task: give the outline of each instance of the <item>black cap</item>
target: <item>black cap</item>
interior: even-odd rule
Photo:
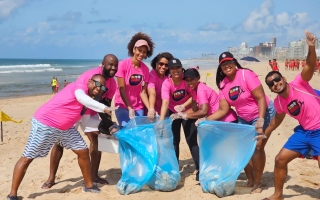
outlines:
[[[174,58],[168,61],[168,67],[169,69],[173,67],[182,67],[182,64],[180,60],[176,58]]]
[[[192,79],[200,76],[199,71],[197,69],[193,68],[191,68],[187,69],[184,73],[184,77],[183,80],[184,80],[189,77],[189,78],[193,78]]]
[[[230,61],[234,59],[234,56],[229,52],[223,52],[219,57],[219,66],[222,62],[226,61]]]

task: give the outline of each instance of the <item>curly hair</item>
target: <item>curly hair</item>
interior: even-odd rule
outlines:
[[[151,66],[155,71],[156,69],[157,62],[163,58],[166,58],[168,61],[174,58],[171,53],[167,52],[163,52],[161,53],[160,53],[152,59],[151,64]],[[169,71],[168,69],[165,73],[166,77],[167,75],[168,77]]]
[[[144,33],[140,32],[138,32],[133,36],[127,46],[128,52],[128,54],[131,58],[133,55],[133,50],[135,43],[139,40],[145,40],[148,44],[150,48],[150,49],[147,53],[146,57],[149,58],[152,56],[154,48],[154,44],[155,45],[152,40],[151,37]]]

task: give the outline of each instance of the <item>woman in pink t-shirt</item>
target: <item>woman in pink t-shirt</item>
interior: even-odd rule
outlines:
[[[150,72],[148,87],[149,104],[148,117],[150,120],[154,120],[156,113],[160,114],[161,104],[162,106],[161,91],[162,85],[169,73],[168,68],[168,61],[172,59],[173,59],[173,55],[167,52],[162,52],[164,53],[159,53],[151,62],[151,67],[153,68]]]
[[[184,119],[197,119],[207,117],[211,120],[218,120],[226,122],[231,122],[238,123],[236,112],[232,109],[228,109],[228,111],[224,113],[224,116],[219,118],[209,117],[216,112],[221,110],[219,105],[224,101],[224,105],[229,106],[229,105],[225,100],[220,100],[219,96],[213,89],[209,87],[205,84],[200,81],[200,76],[199,71],[195,68],[188,68],[184,73],[184,79],[191,90],[192,98],[192,107],[183,113],[177,113]]]
[[[248,69],[243,69],[230,52],[224,52],[219,57],[219,64],[216,77],[216,83],[219,89],[221,99],[225,99],[228,103],[236,109],[238,116],[238,123],[252,125],[254,125],[258,134],[258,139],[265,138],[264,131],[275,114],[273,103],[265,94],[260,81],[255,73]],[[252,158],[246,167],[245,170],[248,180],[248,186],[253,187],[251,193],[262,193],[262,176],[265,164],[266,158],[264,147],[266,145],[267,139],[257,141],[256,149]]]
[[[115,94],[115,106],[119,106],[119,109],[115,112],[119,125],[124,126],[131,119],[137,115],[142,117],[144,106],[148,109],[149,105],[147,93],[147,87],[149,80],[149,68],[141,61],[144,59],[152,56],[154,47],[154,44],[149,36],[143,33],[139,32],[133,36],[128,44],[128,53],[131,57],[123,60],[119,62],[118,66],[118,70],[116,74],[118,87]]]
[[[183,79],[183,71],[182,64],[179,59],[173,58],[168,63],[169,72],[170,76],[165,80],[162,86],[161,94],[162,98],[162,103],[160,115],[160,120],[163,120],[165,117],[169,107],[169,114],[181,112],[191,107],[189,106],[192,102],[191,91]],[[199,147],[197,141],[197,129],[195,125],[195,119],[190,119],[186,120],[182,119],[177,119],[172,122],[173,143],[176,154],[177,159],[179,162],[179,151],[180,135],[181,125],[182,125],[186,140],[190,150],[192,156],[195,163],[196,169],[199,170]],[[197,181],[199,177],[199,171],[196,176]]]

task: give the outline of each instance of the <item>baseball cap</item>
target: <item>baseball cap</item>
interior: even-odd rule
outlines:
[[[226,61],[230,61],[234,59],[234,56],[229,52],[223,52],[219,57],[219,66],[222,62]]]
[[[174,58],[168,61],[168,67],[169,69],[173,67],[182,67],[182,64],[180,60],[176,58]]]
[[[193,78],[192,79],[197,77],[200,76],[200,75],[197,69],[193,68],[191,68],[187,69],[184,73],[184,77],[183,80],[184,80],[189,77],[189,78]]]
[[[150,48],[147,42],[147,41],[141,39],[139,40],[135,43],[134,47],[138,47],[145,46],[147,47],[148,51],[150,51]]]

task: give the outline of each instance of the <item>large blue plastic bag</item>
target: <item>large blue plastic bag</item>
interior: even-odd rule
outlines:
[[[172,123],[172,119],[167,119],[157,123],[154,127],[154,133],[155,131],[158,147],[158,158],[157,165],[155,169],[154,173],[150,180],[149,179],[148,185],[151,189],[163,191],[170,191],[174,190],[177,186],[181,178],[179,169],[179,165],[176,156],[173,144]]]
[[[119,193],[124,195],[137,192],[149,181],[155,169],[158,158],[157,145],[156,137],[153,129],[154,123],[152,123],[145,117],[136,117],[129,121],[124,128],[115,134],[115,136],[119,141],[119,148],[120,162],[122,171],[122,175],[116,186]]]
[[[203,191],[206,192],[215,193],[219,198],[233,194],[237,178],[248,163],[254,152],[257,141],[252,139],[256,136],[254,126],[216,121],[205,121],[199,123],[198,130],[198,134],[200,153],[200,171],[199,180]]]

